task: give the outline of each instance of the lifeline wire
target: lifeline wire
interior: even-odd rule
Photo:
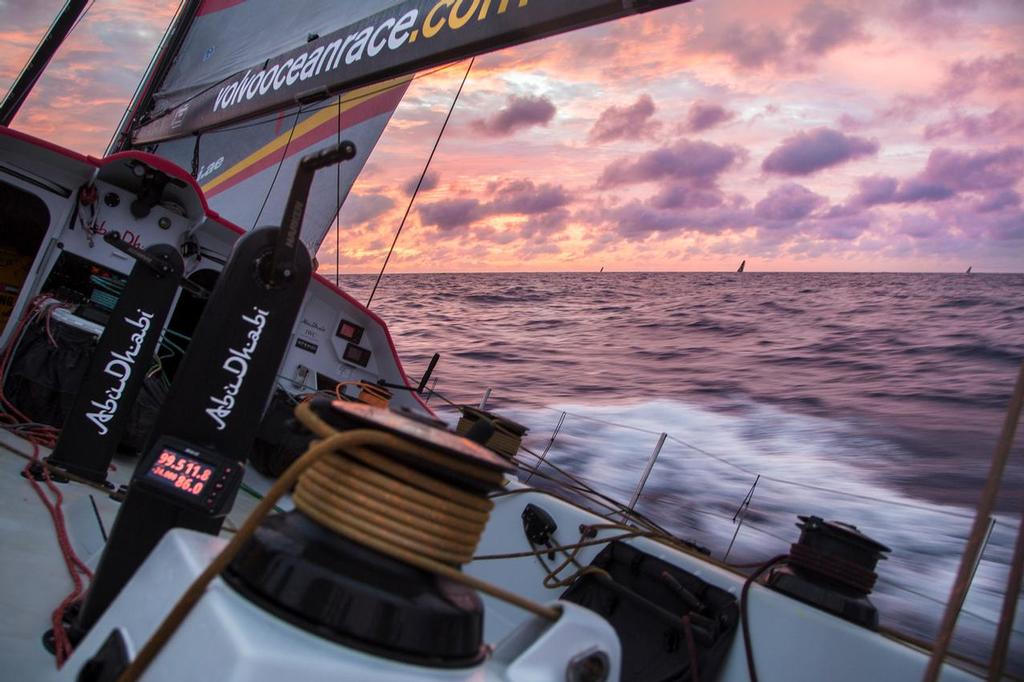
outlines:
[[[367,309],[371,303],[397,242],[418,193],[440,142],[475,61],[475,58],[471,58],[461,83],[437,137],[431,152],[425,164],[416,186],[412,194],[400,224],[366,304]]]

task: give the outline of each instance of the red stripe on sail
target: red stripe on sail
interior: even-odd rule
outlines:
[[[338,123],[336,118],[332,118],[292,140],[290,144],[265,156],[234,176],[206,192],[206,197],[212,197],[248,179],[280,162],[285,158],[293,156],[338,132]],[[383,113],[393,110],[401,100],[405,92],[405,87],[394,87],[343,112],[341,118],[341,127],[342,131]]]
[[[201,16],[214,13],[234,6],[242,3],[246,0],[204,0],[197,13],[197,16]]]

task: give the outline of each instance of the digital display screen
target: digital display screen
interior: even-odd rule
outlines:
[[[343,354],[344,359],[364,367],[367,365],[371,356],[371,351],[349,343],[346,348]]]
[[[147,478],[158,481],[167,486],[175,488],[193,497],[200,497],[210,480],[216,474],[216,467],[206,463],[194,457],[166,448],[161,452],[146,474]]]
[[[363,332],[363,328],[355,324],[345,320],[342,320],[339,325],[336,334],[339,337],[357,344],[360,342]]]

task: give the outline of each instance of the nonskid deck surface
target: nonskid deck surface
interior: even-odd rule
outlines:
[[[41,637],[51,626],[51,613],[74,588],[64,562],[50,515],[28,481],[20,475],[33,451],[32,444],[0,428],[0,569],[0,680],[45,680],[56,674],[54,657],[42,647]],[[110,532],[120,505],[96,487],[76,482],[57,484],[63,498],[62,507],[71,547],[92,570],[96,567],[104,546],[104,534]],[[271,484],[265,477],[250,469],[245,474],[245,490],[240,492],[221,535],[227,537],[239,526]],[[107,480],[116,487],[128,482],[137,460],[118,456]],[[280,508],[291,508],[291,500],[286,497],[279,502]],[[44,458],[51,451],[40,446],[39,455]]]

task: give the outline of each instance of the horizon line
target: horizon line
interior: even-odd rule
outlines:
[[[969,274],[962,270],[952,271],[890,271],[886,270],[876,271],[865,270],[861,271],[783,270],[759,270],[739,272],[732,270],[600,270],[503,270],[481,271],[406,271],[383,274],[387,275],[460,274],[621,274],[732,274],[743,275],[766,274],[897,274],[962,275],[966,276],[983,275],[1022,275],[1024,271],[978,271],[972,270]],[[336,272],[316,270],[322,276],[377,276],[379,271],[355,272]]]

